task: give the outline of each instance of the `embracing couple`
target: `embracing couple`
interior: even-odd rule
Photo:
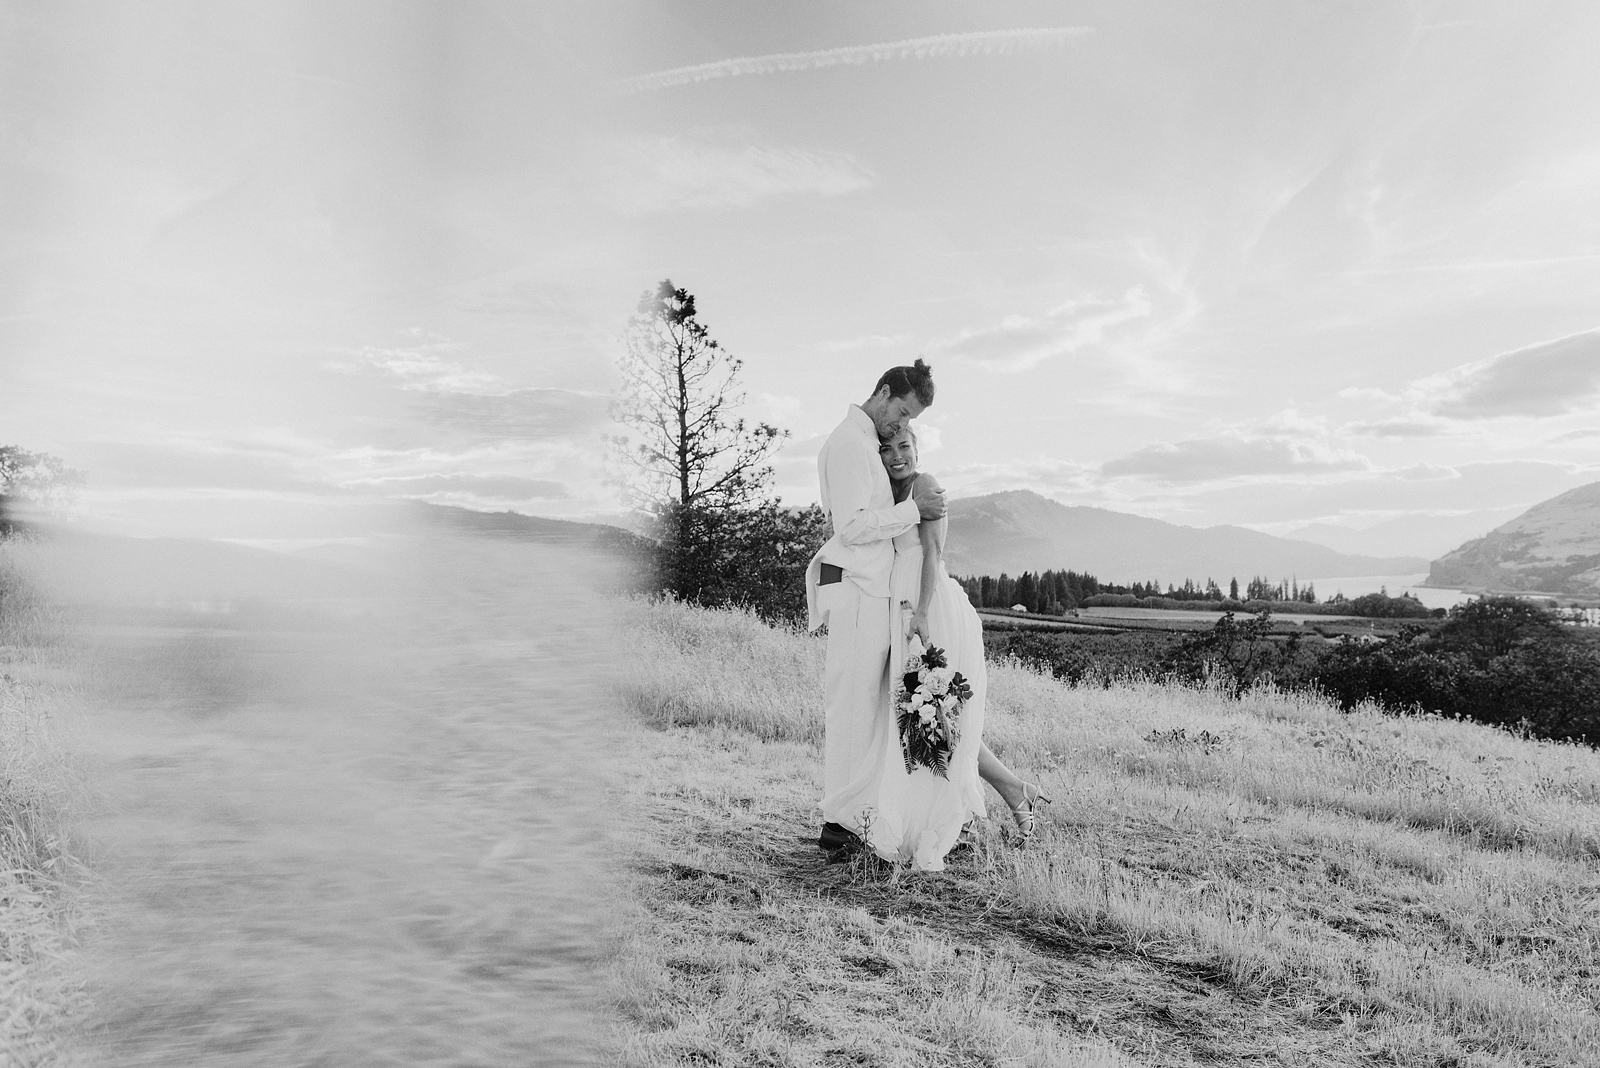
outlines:
[[[828,852],[865,847],[889,861],[903,861],[920,870],[938,870],[970,821],[986,814],[980,778],[994,787],[1012,811],[1021,844],[1035,833],[1035,803],[1048,802],[1036,786],[1020,779],[982,744],[986,680],[981,623],[963,588],[945,572],[942,556],[947,524],[944,491],[930,474],[919,470],[916,435],[910,423],[935,401],[931,369],[921,359],[883,373],[866,402],[852,406],[820,451],[818,462],[822,506],[831,520],[832,535],[809,564],[806,583],[812,631],[827,624],[823,828],[818,844]],[[959,711],[959,736],[942,775],[903,756],[891,682],[905,667],[913,641],[944,650],[949,669],[963,675],[971,691]]]

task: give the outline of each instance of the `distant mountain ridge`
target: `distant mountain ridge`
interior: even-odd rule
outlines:
[[[1329,523],[1314,523],[1284,532],[1282,536],[1292,540],[1312,541],[1346,554],[1383,557],[1416,555],[1429,559],[1436,559],[1470,539],[1481,537],[1496,526],[1520,514],[1521,508],[1495,508],[1450,515],[1417,514],[1400,516],[1360,529]]]
[[[484,535],[609,550],[632,548],[640,538],[619,525],[607,523],[574,521],[532,516],[510,511],[492,512],[421,502],[409,502],[417,515],[427,526],[461,534]]]
[[[1600,598],[1600,481],[1574,489],[1536,505],[1482,537],[1466,543],[1432,563],[1426,585],[1476,589],[1504,592],[1536,592],[1584,598]]]
[[[1421,557],[1376,557],[1344,554],[1319,544],[1273,536],[1236,526],[1190,527],[1090,506],[1066,506],[1031,491],[1021,490],[951,500],[946,565],[953,574],[974,575],[1069,569],[1093,574],[1103,581],[1122,584],[1153,579],[1172,583],[1213,578],[1225,588],[1233,576],[1244,582],[1253,576],[1319,578],[1422,573],[1429,563]]]

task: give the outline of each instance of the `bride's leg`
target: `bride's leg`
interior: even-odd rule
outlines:
[[[986,744],[980,743],[978,758],[978,772],[981,778],[999,793],[1009,808],[1014,809],[1022,805],[1025,799],[1025,784],[1014,772],[989,750]]]
[[[1025,844],[1033,837],[1036,827],[1036,802],[1050,803],[1038,785],[1023,781],[984,745],[980,742],[979,759],[979,775],[1001,795],[1009,809],[1020,833],[1019,845]]]

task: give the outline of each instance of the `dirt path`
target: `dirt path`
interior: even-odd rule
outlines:
[[[338,602],[247,600],[104,614],[86,633],[93,646],[81,734],[100,802],[84,827],[100,877],[84,957],[97,1007],[82,1048],[87,1063],[121,1065],[529,1065],[586,1063],[598,1032],[591,1010],[604,846],[593,783],[608,631],[588,590],[589,564],[556,550],[489,541],[406,542],[366,560],[368,593]]]

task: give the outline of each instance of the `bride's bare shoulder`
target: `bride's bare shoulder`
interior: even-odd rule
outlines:
[[[926,472],[922,472],[917,475],[912,491],[913,497],[919,499],[928,493],[937,492],[943,488],[934,475]]]

